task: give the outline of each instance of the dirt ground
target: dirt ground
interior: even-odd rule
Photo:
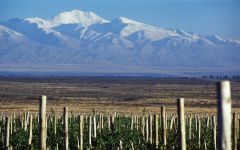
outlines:
[[[47,104],[48,111],[62,112],[64,106],[69,107],[70,111],[79,113],[86,112],[91,112],[95,110],[98,112],[111,113],[115,112],[124,113],[140,113],[145,112],[149,113],[160,112],[160,106],[165,105],[167,112],[176,112],[176,99],[181,97],[185,98],[185,104],[186,112],[205,113],[212,113],[216,112],[216,106],[217,102],[216,95],[216,79],[197,79],[175,78],[170,78],[166,79],[150,77],[27,77],[0,77],[0,113],[21,113],[28,110],[32,112],[38,112],[39,98],[42,95],[47,95],[48,99]],[[234,111],[240,111],[240,80],[231,80],[232,104]]]

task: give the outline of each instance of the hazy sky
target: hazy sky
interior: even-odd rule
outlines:
[[[110,20],[122,16],[160,27],[169,28],[180,28],[186,31],[198,32],[202,34],[213,34],[225,37],[240,39],[240,0],[0,0],[0,21],[4,21],[11,18],[21,18],[34,17],[49,18],[63,11],[69,11],[73,9],[79,9],[85,11],[92,11],[104,18]]]

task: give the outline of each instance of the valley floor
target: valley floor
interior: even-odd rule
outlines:
[[[186,112],[205,112],[212,113],[216,112],[216,84],[217,80],[211,79],[197,79],[175,78],[167,78],[167,79],[151,77],[2,77],[0,79],[0,113],[19,113],[25,111],[38,112],[39,96],[42,95],[47,95],[48,99],[47,103],[48,111],[62,112],[64,106],[68,106],[70,112],[91,112],[95,110],[98,112],[113,113],[111,112],[127,113],[160,112],[160,105],[166,105],[167,112],[175,112],[176,108],[176,99],[180,97],[185,98],[185,102]],[[233,110],[237,112],[240,107],[240,79],[236,80],[232,80],[231,83]]]

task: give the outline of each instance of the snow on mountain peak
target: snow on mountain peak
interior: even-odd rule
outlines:
[[[124,17],[120,17],[111,21],[108,21],[98,16],[92,12],[85,12],[78,10],[73,10],[68,12],[63,12],[50,19],[42,19],[37,17],[24,19],[12,19],[1,23],[0,28],[0,51],[6,52],[6,55],[0,55],[0,63],[31,63],[64,64],[121,65],[135,65],[167,67],[180,67],[185,66],[192,67],[213,67],[217,66],[230,67],[238,67],[240,63],[239,52],[240,54],[240,42],[232,39],[225,40],[215,35],[203,35],[185,31],[181,29],[169,29],[161,28],[129,19]]]
[[[125,17],[120,17],[114,20],[125,24],[144,24],[127,18]]]
[[[3,48],[7,45],[6,43],[2,43],[2,41],[6,41],[5,42],[9,40],[12,42],[17,42],[17,41],[21,42],[19,41],[23,42],[25,39],[24,35],[22,35],[22,34],[15,31],[4,26],[0,25],[0,40],[1,48]],[[14,44],[9,44],[12,45]]]
[[[213,37],[220,41],[226,41],[220,37],[216,35],[213,35]]]
[[[123,17],[119,17],[108,24],[112,24],[107,28],[113,28],[120,33],[121,36],[126,37],[127,37],[135,33],[137,34],[137,36],[146,36],[141,38],[147,38],[153,40],[158,40],[168,36],[171,36],[177,34],[173,32],[173,31],[161,28],[158,28],[154,26],[143,23],[133,20]],[[139,38],[141,37],[137,37]]]
[[[199,38],[198,35],[197,35],[193,33],[193,34],[186,32],[183,30],[179,28],[176,28],[172,30],[174,31],[174,32],[180,36],[184,37],[195,38],[193,39]]]
[[[50,21],[52,25],[53,26],[57,26],[61,24],[80,24],[84,26],[87,26],[98,23],[103,23],[108,22],[108,21],[100,17],[94,13],[92,12],[86,12],[78,10],[74,10],[67,12],[63,12],[58,15],[54,17]]]
[[[24,20],[31,22],[29,23],[36,23],[37,24],[39,28],[47,28],[51,26],[51,23],[48,21],[38,17],[33,17],[35,18],[28,18]]]
[[[9,35],[14,35],[21,36],[23,35],[19,33],[4,26],[0,25],[0,35],[5,33],[9,33]]]
[[[236,43],[240,44],[240,40],[235,40]]]

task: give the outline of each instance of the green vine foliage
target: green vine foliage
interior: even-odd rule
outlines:
[[[92,140],[92,144],[90,147],[89,140],[89,135],[88,120],[89,120],[87,116],[84,117],[83,145],[84,149],[103,150],[113,150],[117,149],[121,147],[125,150],[132,150],[130,149],[139,150],[178,150],[178,134],[176,126],[176,123],[171,130],[169,127],[169,123],[171,122],[171,117],[168,118],[167,139],[167,145],[163,147],[163,140],[161,136],[161,121],[160,117],[158,121],[159,127],[158,131],[159,137],[159,145],[157,149],[154,143],[154,134],[155,128],[153,122],[153,144],[146,140],[142,132],[143,124],[141,124],[141,119],[144,117],[140,117],[138,129],[137,129],[135,124],[132,131],[131,126],[132,118],[128,116],[117,116],[111,124],[110,130],[108,124],[108,117],[106,114],[103,118],[104,125],[102,129],[97,127],[97,138],[93,138],[93,125],[92,128],[92,134],[91,138]],[[10,144],[13,148],[19,150],[35,150],[39,149],[39,128],[38,119],[34,116],[33,123],[33,133],[32,144],[28,145],[29,134],[28,129],[25,131],[21,122],[22,119],[17,116],[13,122],[14,131],[10,136]],[[189,136],[190,127],[187,120],[186,122],[186,139],[187,149],[191,150],[193,149],[197,150],[208,149],[212,149],[212,140],[213,136],[211,127],[212,125],[210,121],[208,126],[206,126],[206,118],[202,117],[200,121],[201,123],[200,145],[199,146],[198,129],[198,123],[197,125],[195,117],[192,117],[191,136],[191,140]],[[54,130],[54,120],[57,115],[53,112],[48,116],[47,129],[47,147],[51,150],[55,150],[58,144],[58,149],[60,150],[64,149],[64,134],[63,117],[57,118],[57,125],[56,123],[57,132],[55,135]],[[80,129],[79,125],[80,119],[77,115],[75,118],[73,114],[70,114],[69,121],[69,148],[72,150],[78,150]],[[4,139],[6,135],[6,123],[2,118],[0,121],[0,149],[4,150],[8,148],[4,146]],[[100,117],[96,114],[97,126],[99,126]]]

